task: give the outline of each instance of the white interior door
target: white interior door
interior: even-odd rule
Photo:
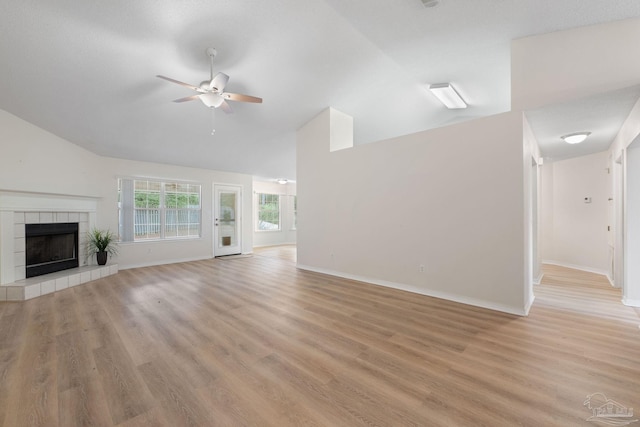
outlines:
[[[223,185],[214,184],[214,256],[222,256],[242,253],[241,228],[241,211],[242,190],[241,186]]]

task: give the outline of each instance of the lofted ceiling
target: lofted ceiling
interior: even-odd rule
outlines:
[[[425,7],[421,0],[207,0],[112,0],[105,2],[78,0],[10,0],[0,3],[0,108],[90,151],[107,156],[244,173],[262,177],[295,179],[295,131],[329,105],[354,117],[355,144],[362,144],[510,110],[510,41],[516,38],[631,17],[640,17],[640,3],[636,0],[441,0],[436,7]],[[599,152],[606,148],[640,93],[637,88],[528,114],[533,130],[540,137],[544,156],[554,160],[583,154],[596,146],[583,145],[579,154],[561,151],[550,141],[572,125],[592,131]],[[208,47],[216,47],[215,69],[231,76],[225,90],[262,97],[263,104],[231,103],[235,113],[228,116],[218,109],[214,114],[199,101],[178,104],[170,101],[194,94],[187,88],[156,78],[157,73],[195,85],[209,78]],[[446,110],[425,88],[428,83],[452,82],[470,105],[466,110]],[[597,121],[610,130],[600,138],[593,125]]]

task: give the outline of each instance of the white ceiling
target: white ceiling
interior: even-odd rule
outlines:
[[[607,150],[633,107],[640,97],[640,85],[587,98],[550,106],[526,112],[527,118],[538,142],[543,157],[548,161],[557,161]],[[592,133],[585,142],[573,145],[565,143],[560,137],[571,133],[584,131]]]
[[[510,109],[510,41],[515,38],[626,18],[640,16],[640,3],[636,0],[442,0],[435,8],[425,8],[420,0],[206,0],[113,0],[100,2],[81,0],[8,0],[0,3],[0,108],[100,155],[245,173],[263,177],[295,179],[295,130],[330,105],[354,117],[356,145],[506,111]],[[528,116],[543,145],[543,154],[550,158],[565,158],[568,153],[555,150],[550,141],[570,128],[591,130],[599,151],[606,148],[614,128],[620,124],[640,94],[637,89],[604,96],[601,103],[591,100],[547,111],[530,112]],[[193,94],[189,89],[156,78],[157,73],[196,85],[210,76],[206,47],[217,47],[216,69],[231,76],[226,90],[262,97],[264,104],[233,103],[233,116],[216,111],[215,136],[211,136],[212,114],[200,101],[178,104],[170,101]],[[427,83],[452,82],[470,105],[467,110],[447,111],[424,89]],[[595,120],[610,128],[606,137],[596,138]],[[615,99],[624,99],[624,107]]]

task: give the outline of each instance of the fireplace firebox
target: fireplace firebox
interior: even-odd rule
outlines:
[[[79,266],[78,235],[78,223],[49,223],[47,224],[25,224],[26,250],[26,277],[28,278],[77,267]]]

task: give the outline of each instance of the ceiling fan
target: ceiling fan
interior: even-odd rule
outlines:
[[[227,92],[223,92],[230,77],[220,71],[214,75],[213,70],[213,60],[217,53],[216,49],[207,47],[206,52],[210,59],[211,67],[210,80],[206,80],[202,82],[197,86],[186,83],[161,75],[157,75],[157,77],[189,88],[199,93],[175,100],[172,102],[184,102],[199,99],[209,108],[220,108],[226,113],[232,113],[233,111],[227,101],[233,101],[257,103],[262,103],[262,98],[246,95]]]

